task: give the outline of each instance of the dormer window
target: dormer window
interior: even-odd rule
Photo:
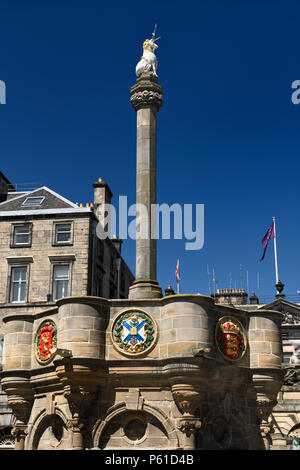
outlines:
[[[39,196],[41,197],[27,197],[23,203],[22,206],[30,206],[28,207],[35,206],[39,206],[41,205],[45,198],[44,196]]]

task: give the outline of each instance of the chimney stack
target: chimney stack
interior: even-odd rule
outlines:
[[[93,207],[96,215],[99,221],[104,225],[104,219],[106,218],[110,226],[109,210],[107,206],[110,206],[111,202],[111,199],[113,195],[107,183],[100,177],[97,182],[93,183],[94,191],[94,200]]]

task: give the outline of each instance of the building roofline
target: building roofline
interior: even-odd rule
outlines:
[[[13,186],[13,185],[4,174],[0,171],[0,178],[2,179],[8,184],[12,186]]]
[[[15,217],[24,216],[22,217],[29,216],[41,215],[64,214],[78,214],[82,213],[93,214],[91,207],[86,208],[86,207],[82,208],[77,206],[69,208],[53,208],[49,209],[27,210],[4,211],[0,211],[0,217]]]
[[[45,186],[43,186],[31,191],[27,192],[25,196],[29,197],[33,194],[38,191],[44,190],[49,192],[56,197],[66,203],[70,205],[74,208],[78,208],[78,206],[71,201],[57,193],[49,188]],[[0,203],[0,207],[11,202],[13,200],[15,201],[20,198],[24,197],[24,193],[23,193],[20,195]]]

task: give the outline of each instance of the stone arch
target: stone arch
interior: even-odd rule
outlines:
[[[299,422],[293,426],[289,431],[287,437],[287,444],[294,450],[300,450],[300,422]]]
[[[253,439],[249,431],[249,427],[242,412],[240,410],[224,409],[224,404],[212,410],[204,417],[202,426],[199,434],[197,448],[208,450],[251,450],[251,443]]]
[[[6,426],[8,427],[0,427],[0,450],[14,448],[15,444],[15,436],[12,435],[12,427],[10,426]]]
[[[59,408],[55,408],[55,414],[47,414],[45,409],[41,410],[35,418],[32,425],[28,438],[27,450],[38,450],[44,448],[48,450],[63,450],[72,445],[70,441],[71,437],[67,427],[67,418],[63,412]]]
[[[134,448],[138,449],[149,448],[155,448],[154,442],[156,436],[151,436],[148,428],[155,428],[160,437],[161,441],[156,446],[165,441],[165,447],[160,448],[176,449],[179,445],[177,433],[174,427],[165,413],[161,410],[151,405],[144,403],[143,408],[138,410],[127,409],[125,402],[121,402],[109,408],[103,417],[96,422],[92,434],[93,449],[106,448],[101,446],[107,439],[111,430],[118,432],[120,430],[118,438],[114,440],[119,443],[118,448]],[[126,433],[126,426],[132,420],[145,422],[147,428],[143,436],[136,435],[136,441],[131,440]],[[135,426],[137,430],[140,426]],[[153,447],[150,446],[152,442]]]

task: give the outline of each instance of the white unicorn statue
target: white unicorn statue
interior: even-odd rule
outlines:
[[[157,78],[157,72],[158,62],[154,52],[159,46],[154,42],[161,38],[155,38],[156,26],[155,24],[155,28],[151,39],[146,39],[143,44],[143,55],[138,63],[136,67],[136,74],[138,77],[143,73],[151,72]]]

